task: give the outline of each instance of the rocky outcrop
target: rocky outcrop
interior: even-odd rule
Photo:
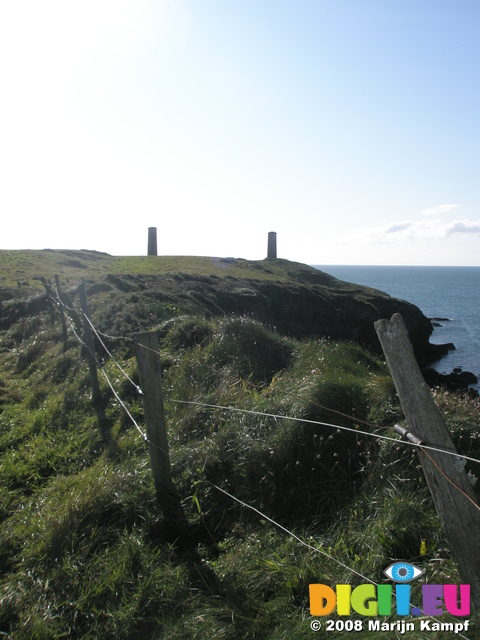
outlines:
[[[381,349],[374,327],[374,322],[383,318],[389,318],[395,313],[401,313],[408,331],[418,361],[422,365],[436,360],[448,351],[442,346],[432,345],[428,342],[434,328],[431,323],[418,308],[409,303],[392,298],[378,291],[361,287],[353,287],[332,278],[329,282],[316,283],[312,282],[285,285],[268,283],[260,283],[255,287],[251,286],[248,294],[232,292],[220,302],[226,312],[250,314],[265,323],[276,327],[279,332],[296,337],[315,336],[323,336],[336,340],[350,340],[358,342],[381,354]]]
[[[197,276],[192,274],[178,274],[168,282],[163,279],[162,284],[163,296],[170,294],[180,301],[212,315],[227,314],[249,315],[282,333],[294,337],[322,336],[337,340],[350,340],[358,342],[381,354],[381,348],[374,327],[374,322],[380,319],[389,318],[395,313],[400,313],[404,320],[417,358],[421,366],[437,360],[448,351],[448,345],[433,345],[428,342],[434,328],[431,322],[415,305],[394,298],[378,290],[344,282],[312,267],[280,260],[275,263],[282,266],[289,278],[281,280],[255,278],[255,269],[263,267],[262,263],[252,263],[252,278],[218,277]],[[148,289],[158,287],[161,282],[150,282]]]
[[[390,318],[395,312],[402,315],[420,366],[436,361],[449,350],[449,345],[431,345],[429,339],[433,331],[432,323],[415,305],[394,298],[380,291],[341,281],[328,274],[304,264],[283,260],[248,261],[239,259],[191,258],[138,259],[131,265],[129,260],[84,252],[68,252],[70,276],[75,283],[86,275],[89,297],[94,305],[97,298],[101,307],[114,305],[117,315],[122,314],[121,330],[123,334],[138,331],[140,326],[151,327],[170,313],[195,313],[215,316],[225,314],[248,315],[286,335],[294,337],[320,336],[338,340],[357,341],[381,355],[381,349],[374,327],[376,320]],[[44,294],[18,291],[4,288],[0,291],[3,304],[0,315],[0,328],[7,329],[20,318],[51,310],[52,301]],[[35,258],[65,259],[64,252],[51,254],[41,251]],[[82,261],[81,269],[71,265],[71,258]],[[59,264],[53,267],[58,274]]]
[[[476,385],[478,382],[478,377],[471,372],[463,370],[459,368],[454,369],[450,374],[442,374],[431,368],[425,368],[422,373],[427,383],[431,386],[442,386],[454,391],[470,391],[472,395],[478,397],[478,392],[474,389],[469,389],[471,385]]]

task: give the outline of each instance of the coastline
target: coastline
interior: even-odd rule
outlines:
[[[480,372],[480,267],[353,266],[349,265],[314,265],[315,267],[340,279],[383,291],[396,298],[406,300],[415,305],[422,311],[432,324],[433,332],[430,338],[430,345],[445,347],[444,351],[437,351],[438,357],[434,357],[427,363],[421,363],[431,384],[435,385],[442,384],[452,389],[471,390],[472,394],[480,390],[478,379]]]

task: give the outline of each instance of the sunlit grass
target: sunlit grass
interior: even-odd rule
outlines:
[[[68,285],[78,284],[82,277],[89,281],[98,281],[109,274],[123,276],[146,275],[158,275],[171,276],[181,274],[191,274],[204,277],[242,277],[276,281],[288,278],[283,265],[286,261],[248,261],[240,257],[234,258],[186,256],[114,256],[96,251],[48,250],[41,251],[27,250],[18,250],[14,251],[0,250],[0,263],[1,269],[0,286],[17,288],[26,292],[29,288],[44,290],[38,276],[53,280],[55,274],[61,275],[61,281]],[[289,262],[292,273],[297,269],[310,269],[304,265]]]
[[[16,638],[157,638],[290,639],[311,638],[308,583],[362,582],[334,559],[372,580],[381,580],[384,567],[397,558],[423,564],[432,583],[460,581],[413,449],[359,435],[357,430],[393,434],[389,428],[403,417],[385,363],[357,345],[312,339],[300,341],[286,338],[246,317],[210,319],[199,315],[188,317],[164,306],[158,322],[173,478],[188,522],[183,536],[174,535],[158,506],[145,443],[100,375],[103,400],[97,408],[92,407],[87,365],[74,338],[64,353],[60,328],[45,311],[14,323],[1,337],[0,362],[0,630]],[[476,401],[437,390],[434,396],[461,453],[480,456],[480,417]],[[143,405],[136,389],[105,355],[105,371],[143,430]],[[201,477],[221,487],[293,531],[308,545],[303,546],[265,519],[228,498]],[[135,359],[128,341],[108,345],[134,382],[138,382]],[[177,400],[200,402],[245,410],[240,412],[181,404]],[[95,313],[108,329],[107,305],[102,310],[99,296]],[[354,431],[294,421],[286,417],[331,423]],[[114,315],[120,327],[130,322],[119,305]]]

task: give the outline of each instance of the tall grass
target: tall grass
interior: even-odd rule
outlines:
[[[184,639],[213,637],[227,640],[285,638],[311,638],[308,585],[313,582],[356,584],[362,580],[334,562],[334,558],[373,580],[382,580],[382,570],[398,558],[424,564],[430,582],[458,582],[458,576],[413,450],[357,434],[355,427],[375,433],[403,418],[385,364],[356,345],[317,340],[297,341],[285,338],[247,318],[186,317],[172,312],[172,317],[158,325],[164,370],[164,391],[174,480],[188,524],[184,536],[176,539],[157,505],[146,446],[102,379],[103,404],[95,410],[91,405],[87,366],[76,343],[70,342],[64,354],[60,326],[52,325],[47,311],[37,317],[37,334],[22,334],[18,323],[10,328],[11,347],[0,351],[0,631],[16,639],[103,638]],[[480,456],[480,421],[478,407],[472,400],[436,390],[436,400],[461,452]],[[136,390],[107,359],[104,369],[142,427],[143,409]],[[250,504],[305,539],[309,549],[193,475],[192,471]],[[135,361],[126,344],[110,345],[132,379],[137,380]],[[178,403],[179,399],[242,409],[245,413]],[[353,432],[286,419],[299,418],[353,428]],[[436,632],[430,638],[448,637]]]

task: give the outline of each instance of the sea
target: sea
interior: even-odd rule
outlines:
[[[431,366],[440,373],[449,374],[455,368],[460,368],[464,371],[470,371],[480,378],[480,267],[406,266],[351,266],[313,265],[317,268],[341,280],[374,288],[400,299],[413,303],[429,318],[434,319],[434,331],[430,339],[433,344],[453,343],[456,348]],[[471,386],[480,391],[480,383]]]

